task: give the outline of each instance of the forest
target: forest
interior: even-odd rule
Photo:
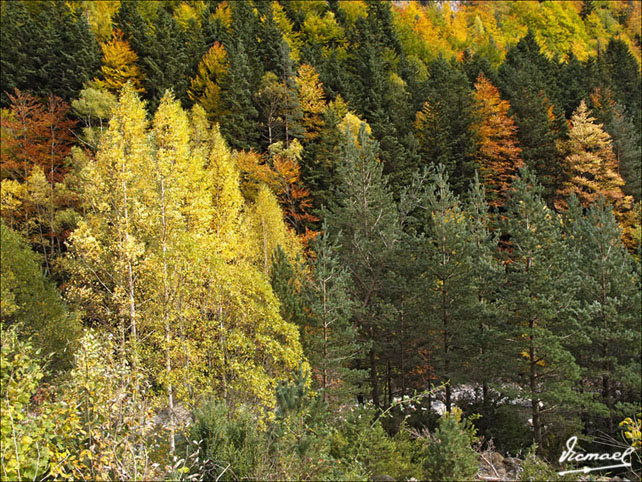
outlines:
[[[0,480],[577,480],[578,474],[557,473],[592,466],[595,475],[638,479],[642,474],[641,260],[642,172],[641,2],[632,0],[506,1],[468,0],[438,1],[313,0],[18,1],[1,2],[1,249]],[[630,466],[598,471],[600,462],[559,461],[572,436],[585,453],[629,452]]]

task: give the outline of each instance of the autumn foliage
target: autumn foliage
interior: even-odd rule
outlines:
[[[510,105],[508,101],[502,99],[498,90],[482,73],[478,77],[475,86],[475,99],[477,110],[477,122],[475,126],[478,136],[478,152],[481,175],[489,196],[489,205],[494,206],[502,205],[510,185],[519,170],[524,165],[521,156],[521,150],[517,143],[516,135],[517,127],[513,119],[509,114]]]

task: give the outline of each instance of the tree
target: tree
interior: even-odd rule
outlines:
[[[320,220],[309,212],[311,208],[310,190],[303,184],[300,174],[300,162],[302,147],[298,140],[294,139],[288,148],[284,148],[281,141],[270,146],[271,160],[274,172],[275,189],[280,202],[284,209],[284,215],[287,221],[298,234],[302,235],[304,240],[314,237],[315,233],[309,231],[309,224]]]
[[[23,340],[30,337],[31,343],[41,354],[33,356],[44,361],[50,356],[53,370],[60,370],[68,367],[79,335],[80,328],[77,316],[66,308],[55,285],[42,274],[39,256],[31,250],[24,237],[8,228],[3,221],[0,227],[2,245],[0,274],[2,285],[1,311],[3,328],[15,327],[15,331]]]
[[[355,389],[363,380],[364,373],[351,367],[363,348],[357,341],[357,334],[352,322],[352,313],[355,305],[349,296],[350,274],[346,268],[340,266],[336,253],[341,248],[331,241],[328,233],[325,229],[312,245],[316,256],[311,264],[312,274],[304,293],[309,307],[304,335],[304,345],[319,387],[322,391],[323,402],[333,401],[336,405],[354,399]]]
[[[151,192],[149,172],[152,172],[150,146],[148,142],[146,114],[143,104],[129,83],[122,91],[108,128],[102,139],[95,161],[85,167],[84,178],[93,181],[84,185],[83,202],[88,212],[71,236],[70,265],[73,274],[66,294],[80,310],[84,318],[98,323],[113,331],[120,341],[123,352],[127,341],[133,370],[139,370],[138,324],[140,304],[145,298],[140,286],[141,262],[148,248],[146,243],[149,199]]]
[[[470,253],[472,264],[470,268],[471,288],[476,296],[474,307],[473,321],[477,322],[477,335],[471,338],[470,357],[468,377],[478,383],[481,388],[481,399],[485,406],[489,400],[489,389],[503,371],[502,367],[510,364],[506,356],[506,350],[495,343],[501,336],[500,313],[495,302],[498,286],[501,282],[503,267],[497,257],[500,236],[496,229],[486,201],[486,194],[478,176],[475,176],[462,209],[468,224],[468,239],[471,244]]]
[[[392,269],[390,255],[399,237],[398,213],[391,193],[382,172],[383,167],[377,159],[378,145],[367,133],[364,123],[359,130],[357,141],[349,131],[342,145],[342,161],[337,167],[340,183],[337,187],[334,201],[324,216],[331,234],[341,245],[340,257],[351,272],[351,294],[357,305],[354,316],[363,344],[373,342],[368,355],[372,401],[378,408],[381,403],[377,359],[379,351],[377,343],[385,337],[384,319],[391,307],[384,297],[388,272]]]
[[[599,58],[603,63],[603,69],[606,73],[613,89],[614,95],[617,102],[624,106],[626,112],[633,120],[638,130],[640,129],[642,118],[641,112],[642,108],[642,90],[639,64],[633,56],[625,42],[620,39],[611,38],[603,55]]]
[[[610,137],[602,128],[602,124],[596,124],[584,100],[571,118],[571,128],[568,148],[569,154],[566,159],[567,167],[571,174],[570,180],[561,192],[564,196],[575,192],[583,206],[587,206],[593,203],[601,196],[605,197],[612,205],[619,220],[625,229],[625,235],[630,239],[630,234],[626,232],[631,229],[632,225],[636,224],[632,212],[632,197],[624,195],[622,188],[625,184],[618,171]]]
[[[222,89],[229,66],[225,47],[216,41],[203,57],[198,66],[198,70],[196,76],[191,79],[188,94],[191,100],[198,103],[208,114],[211,119],[219,119],[223,112],[222,99],[221,101]]]
[[[517,134],[525,165],[533,171],[544,187],[544,196],[549,205],[553,205],[558,191],[566,180],[563,165],[563,155],[559,148],[560,141],[565,138],[568,128],[558,100],[559,94],[555,66],[552,61],[542,54],[533,34],[530,32],[506,53],[506,59],[499,69],[499,86],[505,99],[509,101],[518,130]]]
[[[52,94],[68,101],[76,97],[83,85],[95,76],[100,66],[100,50],[97,42],[88,25],[86,16],[73,12],[67,4],[58,4],[54,2],[28,2],[18,1],[8,3],[2,7],[2,32],[1,77],[2,91],[1,104],[8,107],[10,101],[6,93],[17,89],[29,89],[37,95],[45,97]]]
[[[636,131],[633,123],[624,111],[623,107],[614,101],[611,89],[596,88],[590,96],[588,101],[592,111],[599,122],[603,124],[605,130],[611,137],[613,150],[618,170],[625,182],[623,190],[626,194],[631,195],[637,200],[642,199],[642,188],[640,179],[642,178],[642,158],[640,142],[640,133]]]
[[[63,243],[68,234],[68,218],[66,210],[72,202],[62,183],[69,166],[66,158],[70,154],[73,138],[71,131],[77,123],[69,117],[69,105],[59,98],[51,94],[45,103],[30,94],[16,91],[14,95],[9,95],[12,110],[3,114],[1,124],[3,132],[3,146],[0,164],[3,191],[2,216],[8,225],[24,234],[44,256],[46,273],[51,275],[53,258],[60,255],[64,249]]]
[[[251,71],[248,56],[242,43],[238,41],[234,44],[226,47],[230,64],[225,88],[222,96],[224,112],[221,122],[221,130],[231,147],[238,149],[258,148],[258,113],[252,102],[252,96]]]
[[[468,180],[472,177],[475,169],[475,148],[472,130],[474,100],[469,84],[464,73],[455,65],[451,65],[442,58],[438,58],[431,67],[431,76],[428,99],[416,116],[414,127],[416,137],[419,143],[419,151],[424,162],[433,165],[441,164],[445,165],[454,193],[465,193]]]
[[[445,167],[440,165],[431,180],[432,184],[428,191],[425,207],[426,219],[424,245],[423,252],[419,260],[423,268],[421,278],[424,282],[422,298],[425,304],[423,311],[431,314],[426,317],[427,324],[426,331],[431,334],[432,342],[429,347],[431,351],[431,360],[440,379],[446,384],[445,393],[446,411],[452,408],[452,387],[465,380],[463,374],[468,372],[467,362],[471,357],[471,336],[476,333],[476,327],[474,323],[477,301],[471,278],[472,256],[473,245],[468,238],[468,221],[457,198],[450,189]]]
[[[323,120],[322,116],[326,108],[325,94],[323,89],[323,85],[319,79],[319,74],[315,71],[314,67],[308,64],[301,64],[298,70],[296,79],[295,79],[298,89],[299,104],[303,113],[302,124],[305,130],[305,136],[308,141],[313,140],[319,136],[319,132],[323,124]]]
[[[138,56],[131,48],[128,41],[124,39],[122,31],[116,30],[113,35],[111,40],[102,44],[101,47],[103,54],[101,70],[102,78],[95,81],[97,86],[113,93],[118,94],[127,82],[131,82],[133,90],[137,92],[144,92],[142,85],[143,75],[137,63],[139,59]]]
[[[475,99],[477,110],[477,120],[474,127],[478,134],[479,161],[482,178],[487,189],[491,206],[501,206],[512,181],[523,164],[521,157],[521,150],[517,144],[516,134],[517,128],[513,119],[509,114],[510,102],[501,99],[498,89],[492,85],[484,75],[480,73],[475,84]]]
[[[521,387],[522,397],[530,401],[530,413],[534,440],[539,446],[544,439],[546,420],[556,416],[556,423],[572,423],[568,409],[579,402],[578,394],[574,390],[580,374],[577,364],[564,342],[563,334],[571,336],[578,331],[572,309],[575,292],[571,283],[572,273],[569,264],[572,257],[561,235],[557,215],[547,207],[542,197],[542,188],[529,170],[522,170],[520,177],[515,180],[506,207],[506,217],[502,228],[510,238],[510,248],[503,253],[506,269],[498,296],[499,309],[504,319],[514,364],[509,379]]]
[[[579,300],[578,315],[583,320],[584,336],[578,339],[575,354],[578,364],[584,369],[580,388],[590,397],[591,403],[586,405],[586,418],[598,422],[588,424],[592,431],[603,430],[613,433],[618,420],[635,409],[631,404],[640,389],[639,377],[640,363],[637,353],[640,342],[640,335],[636,325],[640,318],[640,298],[639,279],[633,258],[622,243],[622,232],[606,199],[601,198],[584,213],[578,198],[572,196],[565,221],[565,233],[572,250],[578,253],[572,268],[576,273],[577,291]]]

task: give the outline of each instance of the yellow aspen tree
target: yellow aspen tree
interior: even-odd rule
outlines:
[[[152,305],[159,311],[158,315],[162,321],[164,336],[160,344],[164,352],[164,376],[160,377],[166,387],[168,404],[170,440],[170,455],[173,456],[175,451],[175,428],[173,376],[173,353],[177,348],[174,338],[173,328],[181,314],[180,306],[175,303],[181,299],[180,289],[181,281],[189,267],[189,260],[184,256],[190,252],[185,245],[188,241],[188,226],[182,212],[185,197],[180,180],[186,177],[189,165],[190,155],[189,141],[190,137],[188,117],[171,93],[166,93],[162,99],[153,121],[153,136],[156,148],[153,163],[154,195],[154,227],[156,232],[152,236],[154,249],[149,259],[152,265],[150,271],[155,279],[160,302]],[[150,336],[158,336],[161,331],[150,327]],[[159,318],[152,315],[151,320]]]
[[[70,237],[71,247],[69,254],[70,267],[73,274],[67,292],[68,297],[88,321],[108,326],[120,335],[122,350],[129,341],[133,370],[138,369],[138,320],[140,316],[140,305],[144,303],[139,285],[141,281],[141,260],[145,257],[147,248],[145,237],[149,231],[148,205],[150,192],[151,154],[146,130],[147,124],[144,106],[131,85],[127,84],[123,90],[107,130],[103,136],[94,162],[89,163],[82,174],[85,184],[81,200],[87,213]]]

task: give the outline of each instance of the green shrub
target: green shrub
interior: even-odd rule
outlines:
[[[199,442],[201,453],[201,459],[208,461],[205,467],[199,467],[199,470],[208,470],[208,476],[212,476],[216,479],[222,474],[220,480],[234,480],[244,478],[256,478],[256,474],[261,470],[261,464],[267,462],[267,440],[266,433],[259,426],[256,419],[248,410],[241,408],[233,414],[224,403],[219,401],[211,401],[195,411],[195,421],[191,430],[190,438]]]
[[[475,440],[474,433],[466,422],[462,423],[461,411],[455,410],[445,414],[440,418],[438,427],[428,443],[425,452],[424,466],[426,478],[430,480],[439,480],[443,481],[456,480],[472,480],[478,471],[478,454],[472,449],[472,444]]]

